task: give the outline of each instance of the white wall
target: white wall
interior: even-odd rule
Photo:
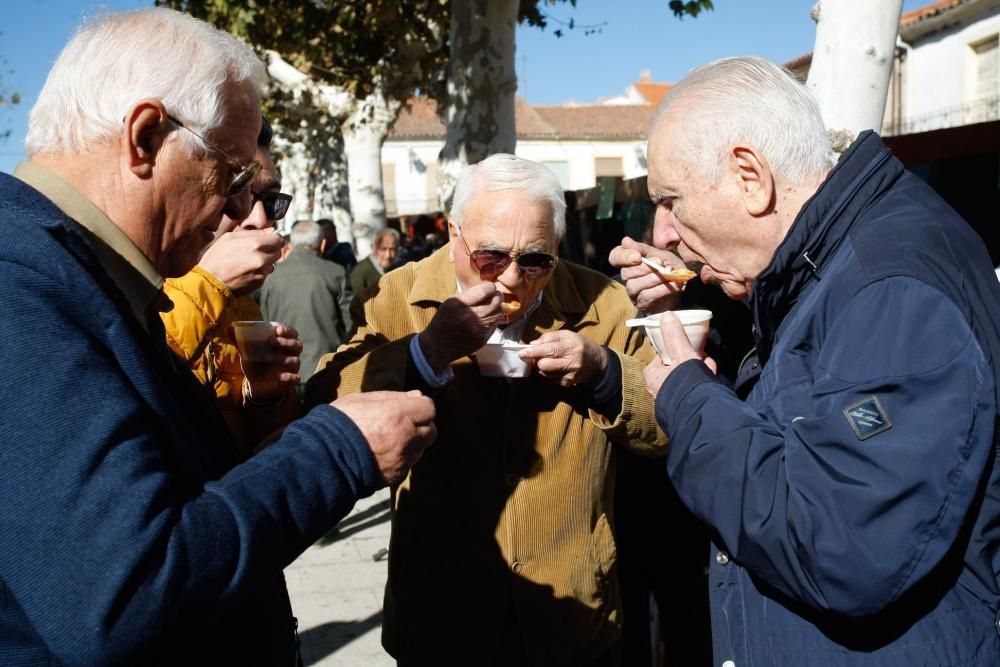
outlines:
[[[516,155],[538,162],[568,162],[568,179],[564,186],[568,191],[596,187],[595,158],[621,158],[625,179],[646,176],[645,140],[598,141],[520,140],[517,144]],[[382,163],[385,169],[392,163],[395,174],[395,215],[414,215],[438,210],[435,187],[437,158],[444,141],[426,141],[388,140],[382,147]]]
[[[906,84],[907,94],[904,100],[904,121],[958,107],[968,101],[966,90],[970,84],[970,45],[1000,32],[1000,7],[972,18],[967,22],[927,36],[912,43],[906,66]]]
[[[437,211],[438,207],[435,180],[437,157],[443,146],[443,141],[386,141],[383,145],[381,156],[382,163],[385,169],[390,164],[394,165],[395,175],[395,215],[411,215]]]

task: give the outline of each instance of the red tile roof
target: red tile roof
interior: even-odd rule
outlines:
[[[410,98],[405,106],[401,111],[389,134],[389,138],[428,139],[445,138],[445,126],[437,114],[437,103],[432,99],[423,96]]]
[[[573,107],[551,106],[541,106],[533,108],[548,124],[553,130],[548,136],[564,138],[644,138],[646,131],[655,109],[653,105],[582,105]],[[523,131],[519,118],[518,127],[518,137],[545,136],[544,134],[534,135]]]
[[[566,139],[595,138],[643,138],[655,108],[651,105],[585,105],[569,107],[561,106],[534,106],[516,96],[515,107],[515,119],[518,138]],[[436,101],[423,97],[410,98],[389,134],[389,139],[445,139],[445,127],[437,114]]]
[[[902,14],[900,21],[900,28],[908,27],[939,14],[945,11],[962,4],[963,0],[938,0],[927,5],[909,11]]]
[[[635,88],[647,101],[651,106],[656,107],[662,99],[670,90],[673,86],[672,84],[656,83],[645,81],[640,81],[633,84]]]

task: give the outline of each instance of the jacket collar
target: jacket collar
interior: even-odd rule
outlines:
[[[785,317],[798,300],[805,289],[814,281],[822,281],[824,265],[839,247],[863,211],[899,178],[904,169],[876,134],[869,130],[862,133],[842,156],[819,189],[804,205],[785,238],[776,250],[770,263],[755,280],[750,298],[754,318],[758,357],[762,365],[768,360],[775,333]]]
[[[544,290],[541,305],[531,314],[524,333],[524,341],[533,340],[543,333],[560,329],[569,321],[584,320],[599,321],[593,304],[588,304],[579,293],[570,270],[564,261],[560,261],[555,267],[553,276]],[[436,307],[456,293],[457,280],[451,256],[450,242],[416,265],[414,281],[408,295],[408,304],[413,305],[427,305]]]

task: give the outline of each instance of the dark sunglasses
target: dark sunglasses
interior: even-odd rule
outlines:
[[[241,193],[251,186],[262,169],[262,164],[256,160],[247,165],[243,165],[221,148],[205,139],[202,135],[189,128],[176,118],[168,114],[167,118],[178,127],[187,131],[199,139],[208,147],[224,157],[231,174],[226,193],[229,198]]]
[[[263,203],[266,219],[274,221],[282,219],[286,214],[290,206],[292,200],[292,196],[288,194],[279,192],[264,192],[262,193],[252,193],[252,202],[251,209],[259,201]]]
[[[480,249],[473,251],[469,248],[467,241],[462,237],[467,253],[473,266],[479,271],[480,275],[496,276],[504,272],[511,262],[516,262],[519,272],[527,278],[536,278],[546,274],[553,269],[559,258],[547,253],[534,251],[522,253],[514,253],[501,250],[489,249]]]

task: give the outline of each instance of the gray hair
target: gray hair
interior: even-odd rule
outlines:
[[[316,223],[310,220],[300,220],[292,225],[290,235],[290,242],[293,247],[305,247],[318,250],[322,239],[324,238],[324,232],[322,227]]]
[[[165,8],[151,8],[125,12],[105,13],[85,22],[66,45],[49,74],[30,116],[25,144],[26,154],[80,152],[93,142],[111,139],[122,132],[122,119],[137,102],[146,98],[159,98],[171,114],[181,118],[195,131],[202,135],[224,123],[226,110],[221,90],[224,83],[249,83],[260,93],[267,79],[265,66],[252,50],[233,36],[191,16]],[[205,148],[188,133],[180,133],[192,151]]]
[[[493,155],[463,170],[457,179],[449,220],[460,230],[466,210],[475,194],[484,191],[518,190],[537,203],[548,205],[552,212],[552,225],[556,238],[561,241],[565,232],[565,194],[555,174],[544,165],[509,154]]]
[[[401,235],[395,228],[385,227],[376,232],[373,241],[373,248],[378,248],[381,240],[387,236],[393,237],[398,245],[401,241]]]
[[[695,69],[669,91],[655,114],[649,133],[650,138],[671,109],[676,111],[670,122],[681,122],[684,129],[681,145],[672,145],[669,150],[683,154],[705,179],[718,179],[724,155],[735,144],[745,142],[759,148],[776,173],[796,184],[806,183],[824,176],[836,162],[818,104],[812,94],[785,68],[759,57],[730,57],[721,59]]]

